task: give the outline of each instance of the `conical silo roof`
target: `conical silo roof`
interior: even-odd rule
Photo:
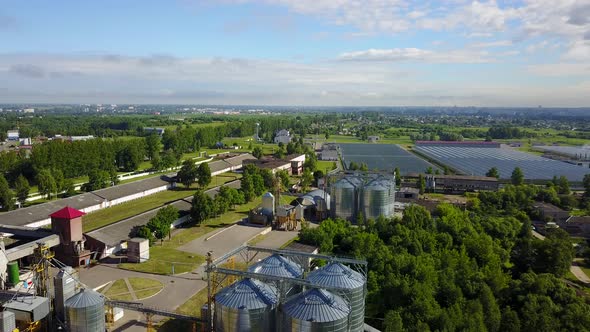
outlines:
[[[256,309],[274,306],[277,302],[277,292],[276,288],[257,280],[246,278],[231,285],[223,289],[215,295],[215,301],[217,305],[233,308],[242,309]]]
[[[303,273],[303,269],[298,264],[294,262],[289,259],[277,254],[274,254],[260,261],[253,265],[248,268],[249,272],[258,273],[267,275],[271,276],[291,278],[299,278]]]
[[[100,305],[104,305],[104,297],[100,294],[90,289],[81,289],[80,292],[71,297],[65,302],[65,306],[69,308],[83,308]]]
[[[304,321],[313,322],[333,322],[347,317],[350,312],[349,306],[344,299],[323,289],[311,289],[298,295],[283,305],[283,311],[287,316]]]
[[[312,272],[307,276],[307,280],[316,285],[326,287],[330,287],[344,289],[356,289],[364,286],[365,279],[361,274],[342,264],[337,262],[333,262],[325,266]]]

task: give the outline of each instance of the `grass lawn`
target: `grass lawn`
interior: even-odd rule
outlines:
[[[335,169],[335,165],[336,161],[318,161],[317,164],[317,170],[321,170],[324,172],[326,172],[326,170],[330,171],[334,169]]]
[[[103,294],[108,298],[113,300],[130,301],[133,299],[125,282],[124,279],[115,280],[112,286]]]
[[[176,274],[189,272],[195,269],[204,262],[204,257],[190,253],[167,247],[158,245],[151,246],[150,251],[150,258],[147,262],[141,263],[123,263],[118,266],[120,268],[133,271],[160,274],[167,275],[172,274],[172,266],[174,266],[174,273]]]

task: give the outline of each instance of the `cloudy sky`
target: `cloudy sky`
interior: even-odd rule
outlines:
[[[590,106],[590,0],[423,1],[377,0],[98,0],[89,1],[0,0],[0,102],[137,103],[163,103],[285,105],[361,105]]]

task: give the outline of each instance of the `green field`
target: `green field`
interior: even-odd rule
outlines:
[[[156,244],[150,248],[150,257],[148,261],[143,263],[122,263],[117,267],[124,269],[133,271],[167,275],[172,274],[172,270],[174,266],[174,274],[177,274],[189,272],[195,269],[204,262],[204,257],[158,244]]]

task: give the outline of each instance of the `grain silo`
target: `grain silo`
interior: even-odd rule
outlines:
[[[276,288],[257,280],[246,278],[231,285],[223,289],[215,295],[215,330],[218,332],[237,331],[246,331],[259,332],[272,331],[275,329],[275,322],[276,306],[278,301]]]
[[[66,321],[69,331],[74,332],[105,332],[105,304],[104,297],[95,291],[88,289],[81,289],[79,293],[69,298],[65,303],[66,317]]]
[[[282,317],[283,331],[307,331],[320,332],[324,331],[337,332],[343,332],[348,331],[350,309],[348,303],[341,297],[325,290],[313,288],[293,297],[282,306]]]
[[[55,312],[60,321],[65,322],[66,317],[65,314],[65,304],[67,300],[76,294],[77,284],[78,284],[77,275],[77,271],[71,267],[67,266],[61,268],[54,278],[55,296],[54,302]]]
[[[262,197],[262,202],[261,206],[263,214],[271,217],[274,215],[275,211],[275,198],[273,194],[269,192],[266,192]]]
[[[362,331],[364,324],[364,318],[366,290],[366,280],[363,275],[340,263],[333,262],[312,272],[307,276],[307,280],[318,287],[322,287],[331,288],[334,293],[342,295],[349,301],[351,310],[350,321],[350,332]],[[338,289],[339,291],[333,290]]]
[[[388,188],[383,185],[380,181],[373,180],[364,187],[362,204],[363,208],[363,214],[366,220],[373,219],[373,220],[382,215],[387,217],[389,214],[389,197]]]
[[[249,267],[248,270],[250,272],[262,274],[271,276],[289,278],[300,278],[303,274],[303,270],[301,266],[288,258],[282,256],[278,254],[274,254],[266,258],[265,258]]]
[[[342,178],[331,185],[331,208],[332,216],[350,221],[354,221],[358,212],[357,210],[358,202],[357,186],[349,181],[347,178]]]

